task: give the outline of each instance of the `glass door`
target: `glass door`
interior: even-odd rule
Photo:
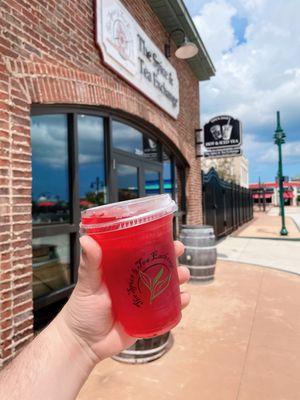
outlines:
[[[116,168],[117,184],[117,201],[122,201],[134,199],[139,197],[139,183],[138,185],[139,177],[139,167],[128,164],[122,163],[118,163]]]
[[[113,201],[121,201],[130,200],[135,198],[159,194],[162,193],[162,167],[154,163],[149,162],[142,159],[140,160],[135,157],[126,156],[122,154],[116,154],[115,152],[113,159]]]

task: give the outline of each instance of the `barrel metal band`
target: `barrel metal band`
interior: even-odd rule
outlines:
[[[185,248],[188,249],[202,250],[217,249],[217,246],[216,245],[212,246],[200,247],[195,246],[191,246],[185,245]]]
[[[139,364],[146,363],[161,357],[165,352],[166,352],[164,348],[163,350],[156,354],[151,356],[140,358],[123,358],[122,356],[118,356],[118,355],[111,357],[115,360],[120,361],[124,363]]]
[[[190,266],[189,264],[188,268],[191,269],[206,269],[215,268],[215,264],[213,265],[203,265],[205,266],[201,265],[202,266],[194,265]]]
[[[167,346],[168,342],[168,339],[164,344],[158,347],[152,349],[144,350],[133,350],[135,349],[129,350],[128,349],[123,351],[122,350],[122,354],[129,355],[136,355],[151,354],[155,353],[158,351],[162,350]]]
[[[190,238],[191,239],[215,239],[215,236],[214,235],[210,237],[208,236],[192,236],[184,235],[180,235],[180,239]]]
[[[213,278],[214,276],[215,275],[200,276],[193,276],[192,274],[191,279],[194,280],[208,280]]]

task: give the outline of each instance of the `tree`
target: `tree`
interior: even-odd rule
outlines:
[[[237,176],[236,176],[232,167],[232,158],[224,157],[222,158],[208,159],[203,159],[202,164],[203,169],[206,173],[212,167],[216,170],[220,178],[226,181],[231,181],[235,183],[239,184],[239,181]]]

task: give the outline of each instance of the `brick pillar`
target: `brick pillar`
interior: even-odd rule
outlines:
[[[190,168],[187,174],[186,189],[187,215],[187,224],[203,224],[202,205],[202,189],[201,174],[200,159],[196,158],[190,161]]]
[[[30,131],[29,106],[18,84],[9,74],[4,63],[0,61],[0,208],[0,367],[15,356],[20,347],[32,338],[32,278],[31,255],[31,172]]]

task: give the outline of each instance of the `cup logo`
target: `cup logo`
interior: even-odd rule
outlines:
[[[148,257],[138,259],[135,263],[135,267],[130,271],[129,284],[127,288],[127,293],[131,296],[132,304],[137,307],[140,307],[146,303],[152,305],[159,296],[161,296],[169,286],[172,275],[172,262],[167,254],[160,254],[156,251],[151,253]]]
[[[150,298],[149,300],[151,305],[154,300],[157,297],[165,291],[169,285],[171,278],[171,274],[168,269],[164,264],[155,264],[148,267],[146,271],[139,270],[139,279],[145,287],[149,290],[150,294]]]

